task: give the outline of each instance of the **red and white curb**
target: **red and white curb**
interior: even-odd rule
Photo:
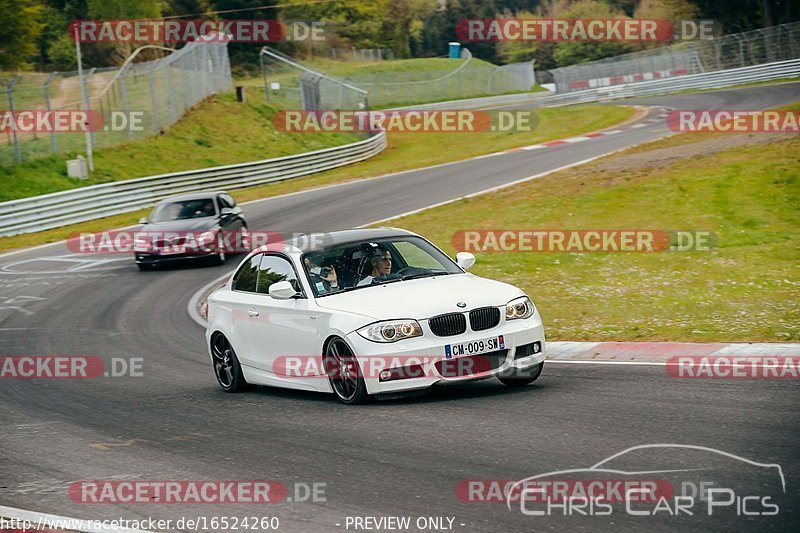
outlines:
[[[668,342],[589,342],[555,341],[546,343],[547,361],[557,363],[665,365],[671,357],[709,357],[713,356],[744,357],[800,357],[800,343],[690,343]]]

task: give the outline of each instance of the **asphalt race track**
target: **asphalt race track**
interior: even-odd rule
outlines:
[[[203,330],[187,315],[187,301],[197,289],[233,268],[238,258],[221,267],[193,265],[139,273],[130,257],[73,255],[62,243],[0,257],[0,355],[90,355],[104,358],[142,358],[142,376],[83,380],[0,380],[0,505],[78,518],[230,516],[278,516],[282,531],[344,531],[347,517],[386,516],[454,517],[454,531],[614,530],[781,530],[798,523],[800,475],[797,452],[800,396],[796,380],[674,380],[659,366],[605,366],[585,364],[549,364],[537,384],[515,391],[494,380],[441,388],[421,398],[377,403],[358,408],[342,406],[331,396],[264,388],[237,395],[226,394],[217,386],[204,345]],[[588,467],[630,447],[650,443],[679,443],[710,447],[783,468],[786,490],[778,516],[743,518],[730,509],[705,517],[576,516],[528,516],[501,503],[465,503],[455,489],[463,479],[515,480],[555,470]],[[643,99],[633,103],[654,106],[639,127],[579,143],[492,156],[249,203],[244,207],[251,229],[305,233],[354,227],[508,183],[671,134],[659,116],[661,106],[688,109],[765,109],[800,100],[800,83]],[[279,480],[293,492],[294,483],[325,483],[325,502],[283,502],[265,509],[259,506],[96,505],[73,503],[66,495],[71,481],[110,479],[175,480]],[[730,465],[729,474],[742,483],[760,484],[758,474]],[[670,468],[699,468],[696,456],[673,455]],[[638,471],[654,470],[645,453],[627,465]]]

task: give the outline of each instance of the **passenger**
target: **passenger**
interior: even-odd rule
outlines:
[[[328,267],[321,268],[309,258],[305,258],[305,264],[307,271],[322,280],[316,283],[316,290],[321,294],[338,291],[339,290],[338,279],[335,267],[332,265]]]
[[[371,263],[372,269],[371,274],[366,276],[358,282],[357,286],[362,286],[371,284],[374,278],[390,275],[392,268],[392,257],[390,251],[383,247],[379,246],[374,250],[374,254],[371,259]]]

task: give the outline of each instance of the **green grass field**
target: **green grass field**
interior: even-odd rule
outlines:
[[[612,253],[480,253],[473,272],[519,285],[534,298],[544,319],[550,340],[705,341],[799,341],[800,333],[800,140],[787,136],[773,142],[742,143],[730,148],[727,136],[687,134],[637,147],[604,159],[488,195],[465,200],[387,223],[424,234],[453,254],[452,237],[457,231],[467,229],[663,229],[710,230],[720,237],[716,250],[701,252]]]
[[[632,108],[624,107],[587,105],[560,109],[543,109],[538,112],[538,128],[531,132],[433,133],[394,133],[389,135],[389,147],[381,154],[367,161],[311,176],[232,192],[239,202],[279,195],[329,184],[454,161],[488,153],[578,134],[614,125],[630,118],[634,112]],[[223,128],[212,128],[208,125],[194,124],[193,114],[185,119],[189,133],[181,134],[182,140],[174,142],[183,148],[176,153],[169,153],[170,137],[176,133],[174,129],[158,140],[164,142],[163,159],[168,165],[159,167],[156,160],[149,160],[149,173],[153,174],[177,169],[200,166],[194,159],[204,152],[215,155],[219,165],[223,158],[231,159],[231,151],[239,158],[249,151],[260,154],[249,159],[277,156],[284,154],[271,152],[271,140],[274,134],[271,120],[254,119],[246,128],[248,134],[233,138],[227,134],[234,126],[226,122]],[[93,231],[134,224],[144,213],[138,212],[32,234],[0,238],[0,251],[60,240],[76,231]],[[110,154],[126,168],[117,168],[117,176],[129,176],[138,163],[138,157],[145,157],[140,148],[129,155],[121,146],[118,153]],[[316,134],[297,134],[292,137],[300,147],[305,135],[309,137],[307,150],[312,148]],[[211,146],[203,148],[195,142],[202,128]],[[31,188],[36,176],[30,169],[25,175]],[[233,110],[237,104],[223,101],[225,107],[216,111]],[[69,178],[46,180],[49,185],[58,184]],[[232,116],[229,120],[241,127],[241,117]],[[213,120],[214,114],[203,112],[203,116]],[[68,184],[72,186],[84,184],[70,180]],[[248,147],[249,143],[254,143],[257,147]]]

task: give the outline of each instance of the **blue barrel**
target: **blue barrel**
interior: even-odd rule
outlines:
[[[461,54],[461,44],[458,42],[449,42],[449,59],[459,59]]]

